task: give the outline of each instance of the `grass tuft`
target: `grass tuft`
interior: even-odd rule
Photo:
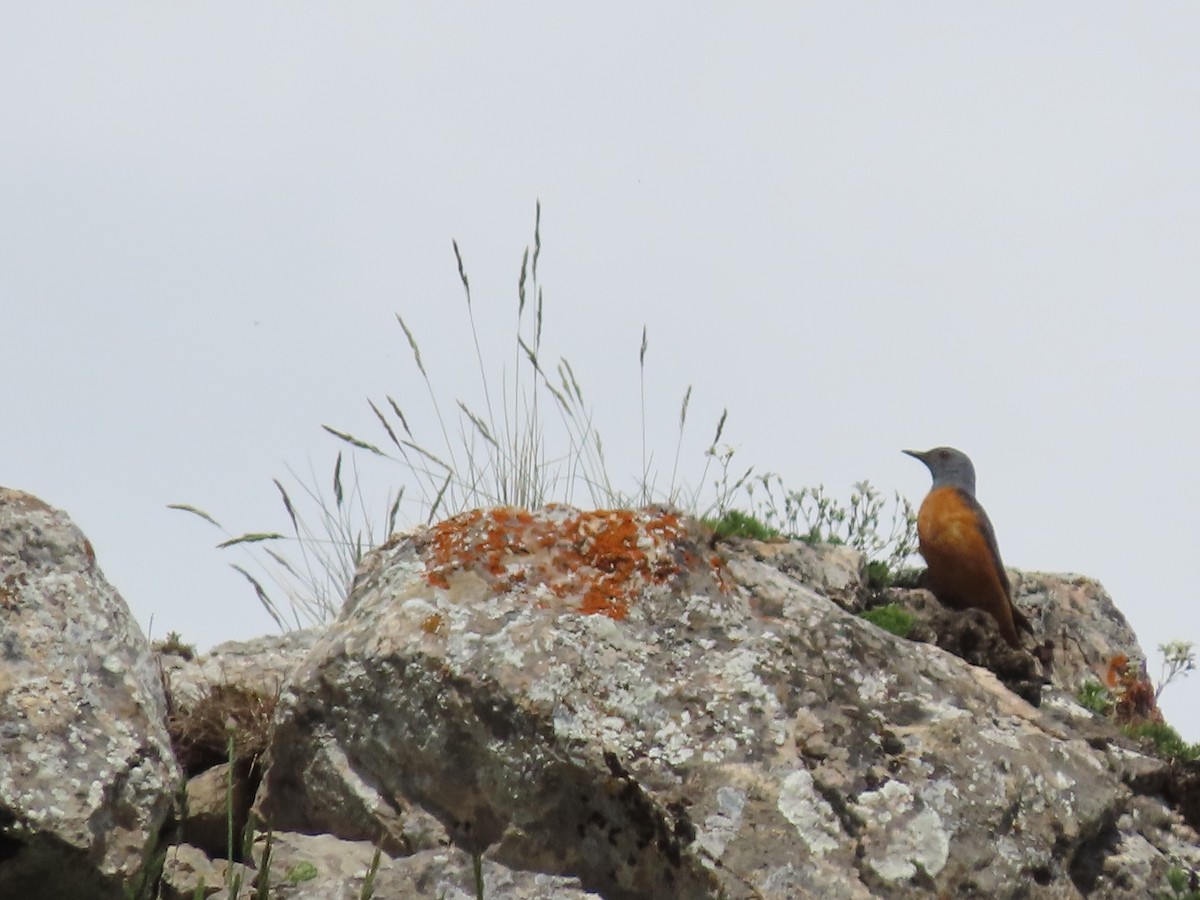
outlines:
[[[153,642],[152,650],[164,655],[174,655],[189,661],[195,658],[196,652],[196,646],[184,642],[180,633],[172,630],[164,640]]]
[[[765,523],[790,537],[816,543],[820,542],[846,545],[862,552],[871,560],[883,563],[875,572],[876,578],[882,580],[901,570],[917,549],[916,514],[910,502],[896,491],[890,504],[868,480],[853,484],[848,501],[843,502],[827,494],[823,486],[789,490],[778,475],[767,473],[756,476],[745,486],[755,515]]]
[[[717,532],[769,539],[781,534],[813,541],[843,543],[868,554],[872,584],[887,585],[916,548],[915,515],[908,501],[895,495],[890,530],[885,532],[885,499],[866,481],[858,483],[845,504],[827,495],[823,487],[788,490],[776,474],[756,475],[753,467],[733,466],[734,450],[722,444],[729,413],[722,410],[697,479],[689,482],[682,463],[692,397],[690,384],[682,396],[669,468],[661,482],[648,429],[647,387],[648,329],[643,326],[638,352],[641,459],[631,490],[614,481],[591,403],[567,357],[549,358],[543,345],[545,305],[539,270],[542,248],[540,203],[536,206],[532,246],[525,247],[517,274],[515,313],[508,362],[497,371],[486,359],[464,255],[456,240],[451,240],[482,399],[443,404],[416,334],[399,312],[396,317],[433,420],[430,430],[441,438],[430,443],[415,436],[411,420],[391,394],[367,402],[371,422],[383,432],[380,440],[367,439],[347,429],[323,423],[323,430],[342,444],[334,463],[330,496],[312,471],[306,480],[290,473],[302,491],[293,497],[277,478],[274,482],[290,526],[287,531],[260,530],[233,535],[203,509],[187,504],[172,504],[226,533],[218,547],[248,554],[253,565],[233,564],[281,629],[328,622],[340,610],[364,554],[393,534],[398,520],[431,523],[469,509],[509,505],[533,509],[554,502],[597,508],[624,508],[660,503],[717,523]],[[400,486],[384,500],[382,517],[366,498],[358,460],[396,465],[388,481]]]
[[[860,613],[860,617],[893,634],[903,638],[908,637],[917,618],[913,614],[899,605],[893,603],[870,609]]]
[[[370,900],[374,895],[374,889],[375,881],[381,863],[382,855],[382,839],[376,846],[370,863],[364,877],[364,881],[359,896],[359,900]]]
[[[724,516],[754,470],[733,478],[728,468],[732,451],[717,451],[729,413],[723,411],[697,483],[690,486],[680,473],[692,388],[684,392],[669,479],[660,485],[646,426],[648,330],[643,327],[638,354],[642,419],[640,472],[633,490],[623,491],[611,478],[604,448],[587,396],[567,358],[547,359],[544,343],[545,305],[539,270],[542,248],[540,202],[536,207],[532,246],[524,249],[516,281],[517,295],[510,361],[497,372],[486,360],[464,255],[456,240],[451,240],[483,402],[479,404],[456,398],[452,405],[443,405],[416,334],[401,314],[395,315],[430,409],[438,442],[418,440],[401,405],[389,394],[383,402],[367,399],[372,422],[382,431],[383,440],[372,440],[326,423],[322,429],[343,445],[333,467],[332,496],[319,487],[314,473],[298,481],[303,495],[290,495],[278,479],[274,480],[291,529],[230,533],[211,515],[190,503],[170,506],[196,516],[225,533],[219,548],[247,553],[252,564],[233,564],[277,624],[283,629],[331,620],[344,601],[361,557],[394,532],[398,518],[429,523],[469,509],[505,505],[533,508],[555,502],[611,509],[661,502],[700,515]],[[356,460],[361,456],[398,465],[400,488],[386,497],[382,518],[366,499]],[[709,471],[715,461],[722,470],[710,484]]]
[[[887,561],[878,559],[868,561],[866,567],[867,586],[873,589],[883,589],[891,586],[895,581],[896,576],[888,565]]]
[[[1122,726],[1122,730],[1130,737],[1147,743],[1153,747],[1156,755],[1163,759],[1193,762],[1200,760],[1200,744],[1192,744],[1185,741],[1173,727],[1163,722],[1146,722]]]
[[[1089,680],[1082,685],[1077,695],[1077,699],[1084,708],[1098,715],[1107,716],[1115,710],[1116,702],[1109,690],[1099,680]]]
[[[760,541],[766,541],[774,539],[779,536],[777,531],[764,524],[750,514],[737,510],[728,510],[718,518],[704,518],[703,523],[712,529],[716,537],[721,539],[731,537],[747,538]]]
[[[1158,897],[1162,900],[1200,900],[1200,876],[1197,872],[1183,869],[1178,867],[1173,867],[1168,870],[1166,877],[1168,886],[1168,891],[1159,892]]]

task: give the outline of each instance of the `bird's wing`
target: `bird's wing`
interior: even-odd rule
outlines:
[[[985,541],[995,566],[996,573],[1002,585],[1007,596],[1011,597],[1011,586],[1000,555],[992,524],[985,511],[974,497],[960,489],[959,493],[963,501],[973,512],[980,531]]]
[[[1023,630],[1033,635],[1032,625],[1012,600],[1012,589],[1000,555],[992,524],[985,511],[974,497],[960,490],[963,501],[973,510],[980,531],[985,541],[995,565],[996,573],[1008,599],[1015,627]]]

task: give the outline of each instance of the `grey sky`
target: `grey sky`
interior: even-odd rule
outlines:
[[[338,447],[321,422],[380,439],[365,398],[391,394],[419,415],[425,403],[394,311],[412,324],[447,406],[479,393],[449,239],[462,246],[495,370],[508,360],[517,270],[541,198],[547,355],[568,355],[590,396],[620,477],[638,469],[637,351],[643,323],[649,327],[647,402],[651,443],[669,458],[683,389],[695,385],[688,441],[693,472],[723,406],[736,464],[779,472],[791,486],[822,483],[841,496],[860,478],[919,500],[929,475],[899,449],[954,444],[970,454],[1007,563],[1019,568],[1079,572],[1102,580],[1136,628],[1156,673],[1159,642],[1200,638],[1200,607],[1192,567],[1200,486],[1194,462],[1200,277],[1200,10],[1194,4],[762,4],[709,10],[694,4],[521,4],[180,6],[142,3],[113,7],[25,4],[7,9],[0,33],[0,268],[6,432],[3,481],[66,509],[93,540],[105,572],[156,636],[175,629],[202,645],[269,631],[271,622],[213,544],[220,535],[164,504],[195,502],[236,531],[285,527],[271,478],[312,466],[324,480]],[[1200,740],[1199,678],[1164,694],[1166,712],[1187,737]]]

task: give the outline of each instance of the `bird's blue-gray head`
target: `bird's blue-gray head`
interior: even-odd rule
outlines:
[[[938,447],[925,451],[904,450],[903,452],[923,462],[930,470],[933,480],[932,489],[943,487],[951,487],[961,489],[973,497],[975,492],[975,472],[972,462],[966,454],[956,449],[948,447]]]

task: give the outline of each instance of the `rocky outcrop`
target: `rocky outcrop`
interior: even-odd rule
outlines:
[[[395,844],[414,805],[437,817],[455,844],[510,867],[578,878],[582,888],[609,898],[793,897],[836,896],[1141,897],[1146,884],[1164,884],[1169,866],[1200,867],[1196,835],[1161,801],[1135,795],[1124,780],[1143,758],[1112,740],[1084,740],[1093,719],[1067,691],[1049,686],[1040,710],[1013,693],[989,671],[929,645],[896,638],[855,616],[772,560],[796,555],[760,544],[713,548],[695,525],[664,510],[587,513],[555,507],[535,514],[512,510],[469,513],[388,543],[366,560],[341,618],[327,630],[283,692],[258,814],[278,828]],[[1138,653],[1115,629],[1113,641],[1078,641],[1049,660],[1048,670],[1081,673],[1104,665],[1087,647]],[[1042,593],[1037,621],[1070,620],[1060,582]],[[835,575],[836,592],[851,587]]]
[[[222,644],[200,658],[176,642],[166,642],[159,651],[160,670],[169,701],[168,726],[175,752],[187,779],[177,831],[182,842],[215,858],[229,857],[232,836],[234,861],[243,862],[248,812],[262,775],[262,761],[276,700],[289,673],[305,658],[317,636],[313,630],[303,630],[282,635]],[[230,738],[233,742],[234,760],[230,762]],[[231,836],[228,819],[232,818],[234,826]]]
[[[1010,570],[1015,602],[1030,616],[1036,617],[1039,640],[1050,641],[1053,651],[1053,683],[1073,695],[1089,681],[1103,681],[1108,663],[1118,655],[1146,659],[1132,628],[1099,582],[1077,575],[1051,575],[1043,573],[1023,573]]]
[[[988,669],[1015,693],[1035,705],[1040,705],[1043,688],[1050,683],[1061,691],[1075,696],[1089,682],[1105,682],[1111,661],[1119,657],[1145,660],[1134,633],[1101,584],[1077,575],[1055,575],[1008,570],[1017,607],[1034,623],[1036,639],[1026,639],[1027,650],[1016,650],[1000,639],[991,615],[977,610],[953,610],[943,606],[927,590],[889,589],[866,593],[869,605],[898,604],[914,616],[917,623],[908,636],[914,640],[934,644],[973,665]],[[859,600],[843,600],[840,593],[829,594],[838,604],[857,612],[864,592],[859,589]]]
[[[375,847],[366,842],[346,842],[327,835],[272,834],[271,869],[279,873],[299,873],[299,877],[282,879],[274,896],[279,900],[324,900],[333,896],[354,900],[363,896],[363,885],[370,877],[375,898],[440,898],[444,900],[476,900],[475,873],[472,857],[458,848],[443,846],[393,858],[381,853],[376,866]],[[596,895],[580,890],[578,879],[514,870],[486,859],[481,862],[479,876],[489,900],[599,900]],[[261,871],[265,839],[255,845],[255,859]]]
[[[1133,633],[1100,586],[1081,578],[1012,573],[1018,601],[1038,632],[1028,654],[1007,646],[986,614],[946,611],[922,589],[868,589],[861,557],[849,550],[792,543],[718,542],[700,525],[667,509],[582,512],[563,507],[474,511],[393,539],[366,557],[340,618],[325,629],[223,645],[200,659],[160,658],[171,701],[164,706],[143,642],[70,523],[31,499],[0,508],[1,601],[15,604],[20,664],[4,671],[2,736],[14,736],[0,765],[0,798],[19,828],[0,823],[0,896],[109,897],[152,858],[163,859],[161,898],[223,897],[227,877],[242,879],[241,898],[268,881],[273,898],[377,897],[474,898],[478,880],[489,900],[862,897],[1141,898],[1166,892],[1168,870],[1200,871],[1196,811],[1160,760],[1147,756],[1073,699],[1084,682],[1106,676],[1113,658],[1142,656]],[[153,855],[176,772],[161,742],[164,713],[189,776],[190,809]],[[222,786],[231,772],[237,810],[257,791],[243,860],[237,837],[232,868],[223,858]],[[855,614],[890,601],[913,612],[912,640],[896,637]],[[95,775],[97,805],[61,805],[73,766]],[[230,770],[214,769],[231,734],[241,754]],[[58,784],[19,763],[50,759]],[[278,697],[272,726],[247,741]],[[31,785],[11,790],[15,771]]]
[[[148,865],[178,786],[179,774],[164,730],[165,700],[149,647],[123,601],[101,574],[91,545],[63,513],[20,491],[0,489],[0,614],[3,618],[3,658],[0,662],[0,898],[106,898],[123,896],[123,887],[137,882]]]

